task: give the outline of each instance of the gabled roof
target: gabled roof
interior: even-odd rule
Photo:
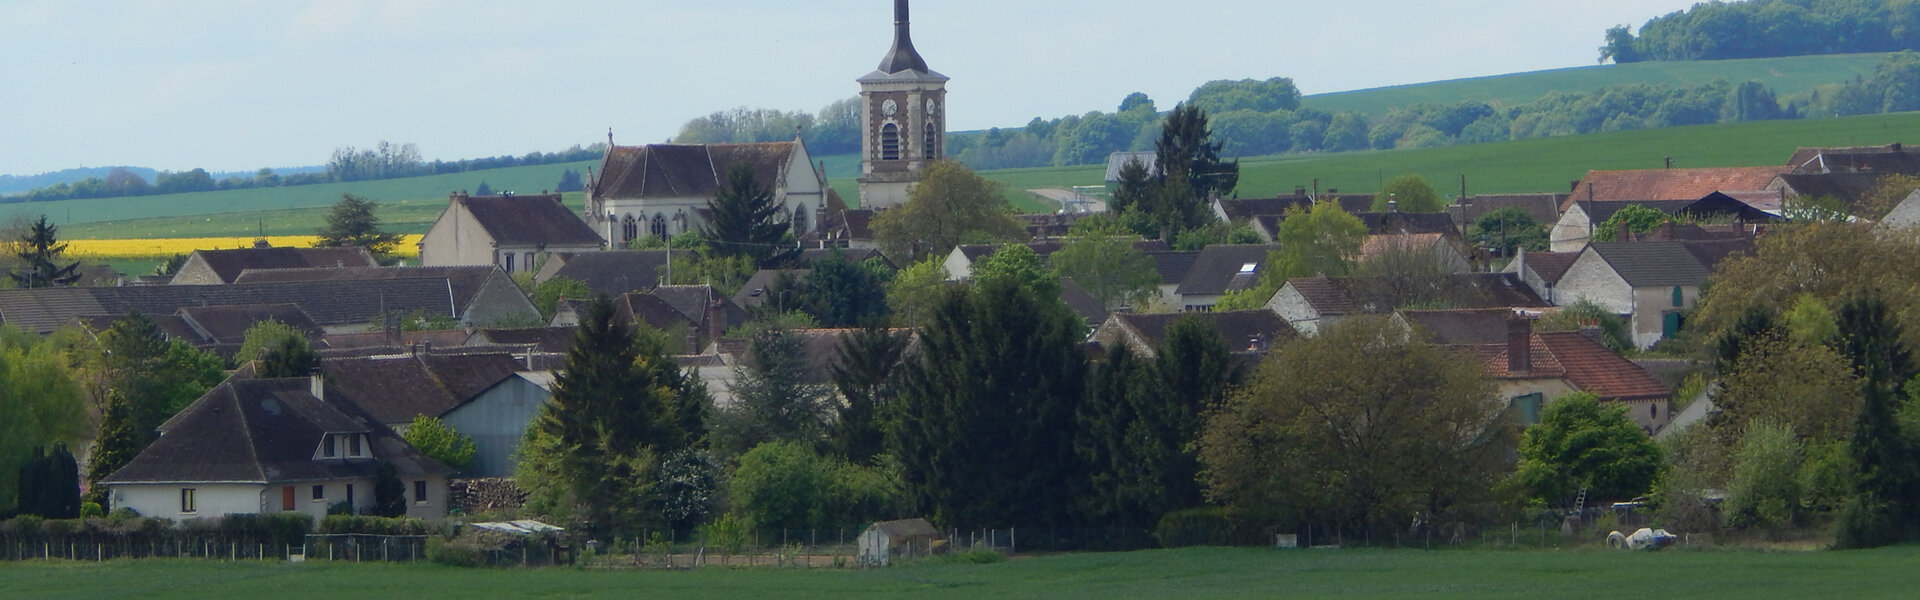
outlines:
[[[1228,348],[1236,352],[1247,351],[1261,351],[1299,336],[1294,328],[1283,318],[1271,311],[1262,309],[1243,311],[1197,312],[1162,314],[1116,313],[1110,317],[1137,334],[1149,347],[1156,348],[1163,344],[1171,327],[1184,318],[1193,318],[1209,326],[1221,335]]]
[[[1494,308],[1546,308],[1550,306],[1522,282],[1516,273],[1462,273],[1448,275],[1443,283],[1447,298],[1457,309]],[[1320,316],[1386,312],[1396,307],[1365,277],[1315,277],[1290,279],[1289,283]]]
[[[1669,215],[1677,214],[1698,202],[1698,200],[1674,200],[1619,202],[1600,202],[1590,203],[1583,200],[1570,200],[1589,216],[1590,223],[1596,228],[1614,214],[1627,207],[1636,205],[1656,210]]]
[[[1616,354],[1597,341],[1577,332],[1534,333],[1536,339],[1558,360],[1568,380],[1581,390],[1595,394],[1604,400],[1630,400],[1668,398],[1674,392],[1657,378],[1638,365]]]
[[[1200,251],[1166,251],[1145,253],[1154,261],[1156,271],[1160,278],[1160,285],[1176,285],[1185,280],[1193,265],[1200,255]]]
[[[1350,278],[1332,278],[1322,275],[1310,278],[1299,278],[1289,279],[1285,285],[1292,287],[1319,315],[1337,315],[1356,314],[1361,308],[1355,305],[1349,288]]]
[[[1446,237],[1441,233],[1414,233],[1410,234],[1375,234],[1366,236],[1362,241],[1358,261],[1364,262],[1394,250],[1405,250],[1424,252],[1436,248],[1445,241]]]
[[[1507,308],[1485,309],[1421,310],[1402,310],[1400,315],[1429,335],[1433,343],[1444,345],[1486,345],[1507,343],[1507,322],[1513,318],[1514,311]]]
[[[755,272],[741,287],[731,299],[734,304],[740,307],[749,309],[758,307],[769,302],[777,302],[781,299],[771,297],[775,284],[784,277],[789,277],[795,283],[804,281],[813,271],[806,269],[772,270],[764,269]]]
[[[563,354],[571,350],[577,335],[578,327],[540,327],[525,329],[479,329],[476,334],[485,344],[513,346],[527,346],[541,352]]]
[[[1216,295],[1256,287],[1267,265],[1268,254],[1281,248],[1277,245],[1210,245],[1201,250],[1185,278],[1177,289],[1177,293],[1184,295]],[[1246,269],[1247,265],[1254,265],[1252,270]]]
[[[1340,194],[1329,192],[1316,197],[1301,191],[1295,193],[1268,198],[1250,198],[1220,199],[1220,207],[1230,221],[1250,220],[1260,216],[1284,216],[1289,209],[1309,209],[1317,202],[1335,202],[1346,212],[1353,214],[1371,211],[1373,195],[1367,194]]]
[[[1749,191],[1766,189],[1775,177],[1787,171],[1785,166],[1591,171],[1574,188],[1561,207],[1563,212],[1574,202],[1587,203],[1638,202],[1668,200],[1696,200],[1717,191]]]
[[[196,250],[193,254],[206,264],[224,283],[233,283],[245,270],[258,270],[319,267],[373,267],[379,265],[364,248],[356,247],[294,248],[263,247],[225,250]]]
[[[1789,160],[1788,165],[1797,173],[1832,173],[1868,172],[1882,174],[1904,173],[1920,175],[1920,155],[1899,142],[1881,146],[1815,148],[1809,147],[1799,148]]]
[[[573,246],[590,246],[603,244],[604,240],[579,216],[566,207],[560,194],[536,195],[471,196],[461,193],[451,195],[450,202],[461,205],[470,213],[496,244],[517,246],[532,245]]]
[[[1071,278],[1060,278],[1061,287],[1060,299],[1071,310],[1089,324],[1097,324],[1105,320],[1109,314],[1104,305],[1081,286]]]
[[[447,468],[418,452],[388,428],[370,422],[368,416],[350,403],[316,398],[310,391],[308,378],[257,380],[234,378],[222,383],[163,425],[163,434],[129,463],[105,479],[105,483],[216,482],[272,483],[373,477],[380,460],[390,462],[402,477],[448,473]],[[328,433],[367,434],[373,459],[315,459],[321,442]]]
[[[327,397],[353,402],[383,424],[410,423],[418,415],[439,417],[471,401],[482,392],[523,369],[523,363],[512,355],[502,352],[444,355],[428,353],[327,359],[322,361],[321,368],[326,377]]]
[[[1687,247],[1679,242],[1605,242],[1589,244],[1588,249],[1623,278],[1632,287],[1665,286],[1696,286],[1705,283],[1711,273]]]
[[[382,331],[325,334],[321,339],[324,347],[320,349],[322,356],[345,355],[356,354],[350,351],[366,349],[393,349],[408,348],[419,345],[431,348],[452,348],[467,345],[473,336],[463,329],[449,330],[401,331],[397,337]]]
[[[1838,201],[1845,207],[1853,207],[1869,196],[1878,187],[1881,178],[1895,173],[1867,172],[1858,173],[1850,172],[1831,173],[1782,174],[1779,180],[1800,196],[1808,198],[1830,198]],[[1920,159],[1920,155],[1916,155],[1915,159]]]
[[[1158,174],[1157,159],[1157,151],[1125,151],[1111,153],[1108,158],[1104,181],[1108,183],[1113,183],[1121,181],[1121,172],[1128,162],[1137,161],[1145,167],[1150,178]]]
[[[849,242],[874,240],[870,224],[876,212],[871,209],[854,209],[831,206],[838,198],[837,194],[829,190],[829,207],[822,209],[819,213],[819,222],[814,232],[807,234],[822,239]]]
[[[1524,253],[1523,265],[1549,285],[1557,285],[1566,272],[1579,257],[1581,252],[1564,252],[1528,251]]]
[[[665,281],[669,256],[691,257],[691,250],[624,250],[619,251],[588,252],[576,253],[555,259],[563,261],[551,276],[569,278],[583,282],[593,291],[611,296],[654,288]]]
[[[295,304],[287,304],[185,307],[178,312],[184,323],[191,327],[209,344],[243,344],[246,331],[257,323],[270,320],[278,321],[306,334],[309,338],[318,339],[323,333],[323,329]]]
[[[1535,194],[1488,194],[1469,196],[1448,207],[1448,212],[1454,219],[1458,228],[1465,231],[1487,214],[1506,208],[1519,208],[1538,223],[1551,224],[1559,219],[1561,205],[1567,198],[1566,194],[1539,193]]]
[[[939,537],[939,533],[929,522],[922,518],[909,519],[874,523],[869,528],[876,529],[887,536],[892,543],[901,543],[909,540]]]
[[[422,280],[440,284],[451,294],[452,302],[463,309],[468,307],[491,279],[508,277],[496,265],[478,266],[430,266],[343,268],[315,268],[244,272],[235,283],[261,284],[272,283],[364,282],[406,280]]]
[[[611,146],[604,159],[601,172],[590,193],[595,198],[667,198],[712,197],[736,164],[749,165],[760,184],[775,188],[783,186],[785,171],[799,145],[790,141],[741,144],[657,144],[642,146]]]
[[[446,279],[398,279],[390,280],[314,281],[275,283],[239,283],[215,286],[137,286],[106,288],[47,288],[0,290],[0,323],[10,324],[27,331],[45,334],[80,316],[120,315],[135,309],[150,315],[171,315],[183,307],[276,304],[297,304],[318,324],[324,327],[369,323],[382,309],[402,312],[423,311],[431,315],[458,317]]]

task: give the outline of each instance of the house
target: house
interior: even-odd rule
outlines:
[[[794,288],[806,279],[813,271],[806,269],[768,270],[764,269],[754,273],[731,298],[733,304],[750,311],[771,303],[778,312],[787,312],[789,302],[794,300]]]
[[[751,320],[750,314],[710,286],[702,285],[662,286],[643,293],[630,293],[613,299],[618,319],[666,332],[669,343],[681,353],[695,354],[720,339],[725,332]],[[559,303],[549,327],[569,327],[578,325],[587,308],[585,301],[564,301]]]
[[[1294,328],[1270,310],[1252,310],[1196,313],[1152,314],[1130,313],[1114,313],[1095,329],[1088,338],[1110,348],[1125,345],[1137,355],[1150,359],[1155,357],[1173,324],[1184,319],[1194,319],[1216,331],[1234,353],[1264,356],[1272,348],[1298,336]]]
[[[331,267],[375,267],[379,265],[366,249],[361,247],[294,248],[276,248],[260,242],[253,248],[222,250],[194,250],[167,283],[174,285],[202,285],[231,284],[243,271],[294,268]]]
[[[1582,252],[1563,252],[1529,251],[1522,249],[1517,254],[1515,260],[1510,261],[1503,272],[1517,275],[1526,286],[1548,303],[1554,303],[1557,285],[1567,270]]]
[[[1466,232],[1488,214],[1507,208],[1517,208],[1537,223],[1548,224],[1556,222],[1560,215],[1560,206],[1568,197],[1564,194],[1539,193],[1535,194],[1487,194],[1461,197],[1447,207],[1447,213],[1460,231]]]
[[[462,191],[450,195],[449,204],[419,243],[421,266],[457,266],[494,265],[509,274],[537,271],[537,262],[546,254],[592,252],[605,249],[606,244],[581,218],[566,207],[560,194],[531,195],[469,196]]]
[[[859,562],[865,566],[888,566],[894,557],[922,557],[930,555],[945,544],[939,531],[923,518],[909,519],[873,523],[858,536]]]
[[[329,393],[364,410],[374,421],[402,434],[417,416],[435,417],[475,441],[476,464],[460,474],[471,477],[511,477],[514,469],[513,455],[528,425],[551,395],[551,373],[530,370],[523,357],[495,350],[450,348],[438,351],[417,348],[409,352],[323,359],[321,366]]]
[[[1798,148],[1786,165],[1796,174],[1859,173],[1920,175],[1920,155],[1898,142],[1882,146]]]
[[[1313,336],[1322,328],[1336,323],[1350,315],[1388,313],[1398,308],[1392,298],[1392,287],[1378,277],[1318,277],[1289,279],[1265,306],[1284,319],[1303,335]],[[1439,282],[1441,302],[1458,309],[1542,309],[1550,306],[1523,283],[1516,273],[1459,273],[1449,275]]]
[[[715,406],[724,407],[732,406],[739,368],[751,350],[751,340],[742,338],[723,338],[707,346],[700,354],[682,354],[677,357],[678,363],[702,379]],[[799,379],[806,384],[829,385],[832,381],[832,369],[839,359],[840,351],[847,337],[864,331],[859,329],[795,329],[788,332],[797,340],[804,363],[798,371]],[[916,351],[914,331],[906,329],[891,329],[889,333],[908,336],[909,342],[905,352],[910,354]]]
[[[327,398],[322,378],[258,379],[233,378],[218,385],[160,427],[160,437],[118,471],[101,480],[109,489],[113,508],[129,508],[144,516],[179,520],[277,512],[303,512],[319,520],[333,504],[345,503],[360,513],[374,508],[376,476],[381,464],[391,464],[402,484],[409,518],[438,518],[447,514],[447,468],[424,455],[352,404]]]
[[[1154,151],[1123,151],[1111,153],[1107,161],[1104,181],[1110,190],[1116,188],[1122,180],[1121,173],[1128,163],[1137,162],[1146,169],[1148,177],[1158,176],[1158,153]]]
[[[1147,252],[1148,257],[1153,260],[1159,281],[1156,287],[1159,293],[1157,304],[1169,307],[1180,306],[1177,291],[1180,284],[1185,280],[1199,256],[1201,251],[1166,251],[1164,252]]]
[[[1403,313],[1404,322],[1418,324],[1434,342],[1480,361],[1494,378],[1501,398],[1528,424],[1537,423],[1548,401],[1573,392],[1592,392],[1604,404],[1619,405],[1649,435],[1661,430],[1674,418],[1669,408],[1673,391],[1647,370],[1613,353],[1597,340],[1598,332],[1533,332],[1530,320],[1508,313],[1480,311],[1434,311],[1421,314]]]
[[[818,226],[812,232],[800,237],[804,245],[816,248],[872,249],[877,247],[870,225],[876,211],[870,208],[849,208],[833,190],[829,189],[826,205],[819,210],[817,216]]]
[[[1561,217],[1551,232],[1551,249],[1556,252],[1575,251],[1587,242],[1593,227],[1604,221],[1620,208],[1630,204],[1639,204],[1671,214],[1716,192],[1724,193],[1771,191],[1776,178],[1789,170],[1785,167],[1740,167],[1736,168],[1716,168],[1589,171],[1583,179],[1575,183],[1571,193],[1560,205]]]
[[[1677,333],[1682,325],[1682,315],[1694,306],[1715,264],[1730,255],[1744,253],[1752,249],[1751,241],[1731,242],[1619,242],[1590,244],[1561,277],[1553,295],[1555,306],[1567,306],[1586,299],[1614,313],[1627,316],[1634,343],[1643,349]]]
[[[182,285],[91,288],[45,288],[0,290],[0,322],[43,335],[82,317],[120,316],[134,309],[149,315],[169,315],[185,307],[295,304],[328,333],[364,332],[383,313],[419,313],[427,316],[474,320],[480,323],[509,315],[494,315],[471,309],[462,314],[456,290],[448,278],[401,278],[387,279],[253,283],[196,286]]]
[[[1211,245],[1201,250],[1175,292],[1179,305],[1186,311],[1209,311],[1225,294],[1257,287],[1268,263],[1269,254],[1280,249],[1278,245]]]
[[[1694,202],[1693,200],[1654,201],[1601,203],[1573,203],[1567,208],[1558,221],[1554,222],[1549,232],[1549,249],[1553,252],[1577,252],[1593,240],[1593,232],[1617,212],[1630,206],[1639,206],[1652,209],[1669,215],[1677,213]]]
[[[440,285],[446,296],[444,306],[435,306],[431,313],[448,315],[466,326],[484,326],[505,322],[539,322],[540,313],[504,269],[493,265],[476,266],[449,266],[281,269],[268,271],[246,271],[235,282],[239,284],[306,284],[419,281]],[[361,296],[360,303],[372,302],[378,309],[382,296]]]
[[[758,184],[769,188],[792,225],[791,231],[802,240],[812,233],[817,210],[826,205],[828,188],[824,174],[816,168],[804,143],[797,136],[793,141],[739,144],[656,144],[641,146],[610,145],[597,176],[588,186],[588,224],[606,243],[623,248],[643,235],[662,240],[681,233],[697,231],[706,226],[708,205],[736,167],[744,166],[752,171]]]
[[[1384,260],[1390,261],[1402,256],[1422,255],[1431,260],[1436,273],[1463,273],[1473,270],[1468,258],[1461,250],[1463,244],[1458,239],[1450,238],[1440,233],[1402,233],[1392,234],[1369,235],[1362,242],[1358,258],[1359,264]]]
[[[629,292],[644,291],[670,282],[669,256],[686,260],[692,256],[692,252],[685,250],[617,250],[554,255],[543,263],[533,277],[536,283],[543,283],[557,277],[563,277],[583,282],[595,293],[615,296]]]
[[[256,324],[266,321],[277,321],[305,334],[311,341],[319,341],[325,332],[297,304],[281,304],[183,307],[173,314],[147,316],[167,339],[181,341],[230,361],[244,343],[246,331]],[[119,315],[101,315],[82,317],[75,319],[90,333],[96,335],[129,315],[123,313]]]

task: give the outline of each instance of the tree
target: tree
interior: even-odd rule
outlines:
[[[1609,60],[1617,64],[1624,64],[1642,61],[1639,51],[1634,46],[1634,37],[1628,26],[1622,25],[1608,28],[1605,35],[1606,43],[1600,49],[1600,55],[1599,62],[1603,64]]]
[[[1510,258],[1516,256],[1518,250],[1539,251],[1547,250],[1549,238],[1547,227],[1537,222],[1524,210],[1518,207],[1506,207],[1484,214],[1469,231],[1470,239],[1479,247],[1494,249],[1499,256]]]
[[[474,190],[474,195],[479,196],[490,196],[494,195],[494,191],[483,179]]]
[[[559,193],[576,192],[584,191],[585,187],[583,179],[580,173],[571,169],[565,169],[562,174],[555,188],[555,192]]]
[[[1150,195],[1152,182],[1149,167],[1136,156],[1128,159],[1122,166],[1119,175],[1119,180],[1113,193],[1109,209],[1112,214],[1124,214],[1147,203]]]
[[[1732,326],[1752,306],[1772,312],[1783,310],[1806,294],[1829,306],[1838,306],[1844,298],[1874,289],[1885,290],[1880,296],[1889,306],[1889,313],[1902,320],[1903,345],[1910,348],[1920,341],[1920,329],[1907,321],[1907,315],[1920,314],[1920,294],[1891,292],[1909,289],[1913,281],[1920,281],[1920,238],[1913,232],[1886,231],[1851,223],[1813,223],[1775,229],[1759,239],[1753,255],[1729,258],[1718,265],[1712,282],[1696,307],[1689,327],[1704,332],[1720,332]]]
[[[1904,174],[1894,174],[1880,177],[1874,188],[1851,212],[1867,219],[1878,221],[1882,219],[1903,201],[1920,188],[1920,177]]]
[[[837,415],[829,425],[829,443],[838,455],[850,463],[871,466],[886,452],[886,420],[892,412],[898,393],[897,371],[911,336],[879,327],[870,327],[842,336],[830,369],[832,382],[840,397]]]
[[[35,453],[55,445],[79,443],[87,430],[87,411],[80,386],[76,382],[66,357],[52,345],[21,335],[9,326],[0,326],[0,507],[11,504],[19,492],[21,468],[34,459]],[[23,345],[15,340],[32,342]]]
[[[1779,425],[1765,420],[1755,420],[1748,423],[1733,454],[1732,471],[1728,482],[1724,510],[1726,525],[1734,527],[1792,525],[1797,519],[1801,504],[1802,490],[1798,477],[1803,457],[1802,444],[1791,427]]]
[[[802,339],[792,331],[781,327],[768,327],[753,334],[745,358],[734,367],[733,405],[719,412],[715,427],[715,450],[724,457],[735,456],[763,443],[779,441],[813,444],[819,442],[825,429],[828,415],[827,388],[810,376]]]
[[[1046,298],[1008,278],[992,278],[945,290],[921,336],[920,352],[902,367],[898,424],[891,433],[888,446],[900,460],[902,485],[913,508],[950,524],[1063,524],[1069,519],[1074,502],[1071,481],[1077,481],[1080,471],[1071,435],[1086,368],[1078,319],[1054,298]]]
[[[402,239],[401,235],[383,231],[375,212],[379,207],[378,203],[353,194],[343,194],[341,200],[334,204],[326,217],[327,226],[317,231],[320,239],[315,242],[315,247],[340,247],[359,246],[364,247],[374,256],[384,262],[390,257]]]
[[[64,444],[55,444],[50,452],[38,447],[33,449],[33,456],[18,470],[19,497],[15,507],[18,513],[50,519],[72,519],[80,516],[81,503],[78,470],[75,459]]]
[[[406,428],[403,437],[411,445],[429,457],[459,472],[473,467],[476,459],[476,446],[475,441],[439,419],[422,414],[416,416],[412,423]]]
[[[528,510],[555,516],[579,515],[588,529],[598,532],[636,532],[644,526],[665,524],[656,490],[659,473],[658,457],[680,450],[685,440],[670,382],[656,376],[664,361],[658,356],[642,356],[643,342],[617,316],[613,302],[603,295],[593,300],[553,386],[553,394],[530,425],[521,449],[515,477],[529,493]]]
[[[374,497],[373,513],[378,516],[392,518],[404,516],[407,512],[407,501],[405,495],[405,485],[399,478],[395,467],[389,462],[382,459],[377,466],[373,489]]]
[[[943,259],[954,247],[967,242],[1020,239],[1025,237],[1024,226],[1011,216],[1012,208],[998,183],[985,179],[955,160],[942,160],[927,165],[921,172],[921,181],[910,191],[907,203],[876,215],[871,224],[875,240],[888,256],[915,262],[929,258]]]
[[[789,262],[799,254],[799,246],[789,237],[790,217],[777,200],[771,187],[757,179],[750,164],[737,164],[728,172],[726,181],[708,202],[709,217],[703,231],[708,253],[724,257],[746,257],[758,268],[776,268]]]
[[[1139,110],[1151,113],[1155,112],[1155,103],[1147,94],[1140,92],[1133,92],[1123,99],[1118,108],[1119,113],[1130,112],[1135,110]]]
[[[1310,277],[1318,275],[1341,276],[1346,274],[1351,260],[1358,256],[1361,245],[1367,234],[1366,224],[1341,209],[1336,202],[1317,203],[1310,209],[1296,208],[1290,211],[1279,227],[1275,240],[1282,248],[1279,252],[1281,260],[1268,273],[1283,282],[1285,278]]]
[[[1520,443],[1520,460],[1515,479],[1531,496],[1554,506],[1570,505],[1579,492],[1586,490],[1588,497],[1603,500],[1627,500],[1646,494],[1665,465],[1659,448],[1626,414],[1624,406],[1603,406],[1592,393],[1579,392],[1553,399],[1542,416],[1541,422],[1525,430]]]
[[[1592,239],[1598,242],[1610,242],[1629,241],[1618,239],[1619,230],[1623,222],[1633,234],[1645,234],[1653,231],[1666,222],[1671,221],[1673,217],[1659,210],[1636,204],[1631,204],[1618,210],[1594,228]]]
[[[972,268],[972,279],[978,282],[994,280],[1006,280],[1017,286],[1034,291],[1040,298],[1057,299],[1061,291],[1058,274],[1038,254],[1032,247],[1022,244],[1009,244],[1000,247],[991,254],[975,263]]]
[[[300,338],[305,339],[307,334],[275,319],[255,323],[244,332],[242,346],[234,355],[235,364],[240,365],[262,358],[267,352],[282,346],[286,338]]]
[[[1171,240],[1175,232],[1200,225],[1207,218],[1206,205],[1213,196],[1228,197],[1238,183],[1239,163],[1221,161],[1219,153],[1221,144],[1211,140],[1207,113],[1196,104],[1189,102],[1177,106],[1168,114],[1156,144],[1156,189],[1148,209],[1161,229],[1162,239]]]
[[[1415,213],[1433,213],[1446,211],[1446,204],[1428,181],[1418,174],[1404,174],[1387,181],[1373,199],[1372,210],[1376,212],[1388,212],[1396,207],[1398,212]]]
[[[1072,234],[1067,244],[1048,258],[1060,276],[1072,279],[1109,309],[1132,304],[1145,303],[1157,297],[1160,278],[1153,259],[1135,247],[1134,241],[1138,239],[1131,231],[1116,227],[1105,230]]]
[[[315,372],[320,366],[320,359],[305,336],[280,338],[276,346],[270,348],[260,355],[257,376],[261,378],[282,378],[305,377]]]
[[[105,488],[97,482],[126,464],[156,438],[158,427],[224,379],[222,359],[199,350],[181,340],[167,341],[153,320],[134,310],[98,335],[99,352],[92,354],[91,369],[99,374],[94,393],[99,400],[101,419],[97,436],[87,464],[91,500],[106,505]]]
[[[534,286],[532,299],[543,320],[551,319],[557,309],[559,301],[565,299],[587,299],[593,297],[593,291],[589,285],[583,281],[563,276],[555,276]]]
[[[929,320],[944,288],[948,286],[947,273],[940,259],[930,257],[911,265],[897,273],[887,292],[887,302],[896,327],[917,328]]]
[[[1484,496],[1506,469],[1515,445],[1513,427],[1494,397],[1494,387],[1480,366],[1417,339],[1384,317],[1352,317],[1325,329],[1316,337],[1283,345],[1263,362],[1249,382],[1208,415],[1198,446],[1208,498],[1235,510],[1289,527],[1305,523],[1334,523],[1355,534],[1398,528],[1418,516],[1428,519]]]
[[[805,529],[819,526],[826,517],[824,508],[831,483],[830,476],[820,465],[821,461],[807,445],[791,441],[777,441],[758,445],[741,455],[731,483],[732,498],[738,510],[747,515],[755,526],[773,529]]]
[[[886,299],[886,289],[876,272],[847,259],[837,248],[828,258],[814,262],[812,269],[800,286],[802,310],[814,316],[819,326],[829,328],[849,328],[884,323],[889,315]]]
[[[1856,468],[1855,497],[1844,510],[1839,525],[1838,544],[1844,547],[1868,547],[1920,538],[1920,508],[1920,470],[1911,462],[1916,451],[1897,419],[1894,394],[1903,382],[1911,381],[1915,366],[1910,351],[1902,342],[1901,327],[1889,313],[1889,305],[1876,293],[1868,292],[1849,296],[1838,312],[1841,347],[1859,377],[1862,400],[1848,448]]]
[[[45,215],[41,215],[30,227],[27,233],[20,238],[16,256],[24,268],[8,273],[17,286],[24,288],[37,288],[63,286],[71,286],[81,278],[77,270],[79,263],[75,262],[61,266],[59,262],[68,245],[57,240],[57,227],[49,223]]]

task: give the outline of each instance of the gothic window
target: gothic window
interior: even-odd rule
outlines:
[[[880,160],[899,160],[901,156],[901,142],[899,128],[895,123],[886,123],[881,127],[880,142]]]
[[[805,234],[808,230],[808,220],[807,209],[804,204],[794,209],[792,220],[792,231],[797,235]]]
[[[677,212],[673,218],[674,232],[677,235],[688,231],[689,226],[686,212],[682,210]]]
[[[638,225],[636,219],[630,214],[625,217],[622,229],[623,235],[621,239],[623,245],[638,237]]]
[[[656,214],[651,221],[650,232],[653,236],[659,239],[664,240],[668,238],[668,229],[667,220],[664,214]]]
[[[933,122],[929,121],[924,128],[924,158],[928,160],[934,160],[938,158],[938,143],[937,128]]]

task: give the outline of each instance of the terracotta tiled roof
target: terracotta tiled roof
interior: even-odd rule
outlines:
[[[769,187],[778,186],[797,146],[794,142],[769,142],[765,143],[689,145],[679,144],[658,144],[642,146],[612,146],[603,160],[602,170],[591,193],[594,198],[676,198],[713,196],[735,165],[746,164],[752,169],[758,182]]]
[[[1776,176],[1789,170],[1783,166],[1753,167],[1590,171],[1562,204],[1562,212],[1575,202],[1591,202],[1598,203],[1673,200],[1693,201],[1717,191],[1749,191],[1766,189]]]
[[[1585,335],[1573,332],[1538,333],[1533,337],[1553,355],[1564,370],[1566,378],[1580,390],[1593,393],[1605,400],[1630,400],[1666,398],[1672,396],[1672,390],[1643,368],[1621,357]]]
[[[469,196],[455,193],[450,201],[464,206],[497,245],[515,245],[587,246],[603,244],[603,240],[581,217],[565,206],[560,194],[509,196]]]
[[[1319,277],[1290,279],[1287,285],[1291,286],[1321,315],[1339,315],[1354,314],[1359,311],[1351,298],[1347,279],[1337,279],[1320,276]]]

